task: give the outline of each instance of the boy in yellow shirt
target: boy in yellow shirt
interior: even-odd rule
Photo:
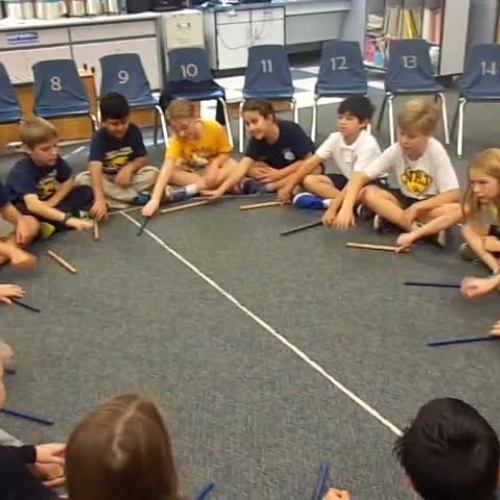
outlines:
[[[215,121],[197,118],[195,104],[181,99],[172,102],[168,109],[168,116],[171,127],[174,133],[167,150],[165,160],[153,190],[151,199],[144,207],[142,213],[144,217],[150,217],[157,211],[162,200],[175,201],[195,195],[201,191],[217,189],[226,179],[230,171],[237,163],[229,156],[232,150],[225,132],[221,125]],[[173,193],[168,185],[184,186],[181,190]]]

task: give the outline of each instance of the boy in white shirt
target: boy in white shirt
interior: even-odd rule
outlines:
[[[426,224],[439,217],[459,210],[460,191],[457,177],[448,155],[441,143],[432,136],[439,117],[439,110],[431,103],[421,98],[407,101],[398,117],[399,141],[389,148],[362,172],[355,173],[347,186],[342,206],[335,217],[334,226],[339,229],[345,229],[354,224],[353,208],[361,189],[371,180],[383,174],[394,173],[398,184],[398,188],[367,186],[361,196],[361,202],[376,213],[373,224],[375,230],[381,230],[385,221],[402,228],[406,232],[413,231],[418,224]],[[437,235],[436,241],[443,248],[446,243],[446,229],[441,229]]]
[[[335,214],[342,201],[343,190],[354,171],[362,171],[380,155],[380,148],[376,140],[366,129],[373,115],[374,108],[369,99],[363,96],[357,95],[346,98],[338,107],[338,131],[331,134],[316,151],[314,155],[307,159],[292,178],[278,193],[278,198],[284,202],[289,201],[294,189],[301,184],[307,192],[298,194],[292,202],[300,208],[321,209],[334,205]],[[333,159],[341,173],[336,173],[324,175],[309,175],[329,158]],[[324,220],[329,220],[329,210],[325,215]]]

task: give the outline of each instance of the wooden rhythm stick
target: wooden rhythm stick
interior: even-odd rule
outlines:
[[[64,259],[62,257],[50,250],[48,252],[47,250],[47,255],[54,259],[55,261],[69,272],[75,274],[77,273],[77,270]]]
[[[396,251],[398,247],[381,245],[367,244],[350,242],[346,244],[347,247],[352,248],[374,250],[392,252]],[[401,251],[406,253],[410,250],[406,249]]]
[[[160,211],[160,213],[164,214],[165,213],[169,213],[178,211],[208,204],[211,200],[201,200],[203,201],[198,201],[191,203],[181,205],[174,207],[167,208]]]
[[[240,210],[244,211],[245,210],[251,210],[269,207],[277,206],[281,206],[283,202],[277,201],[272,201],[270,202],[266,202],[254,204],[239,206]]]
[[[96,220],[94,220],[93,231],[93,237],[94,241],[98,241],[100,238],[100,231],[99,222]]]

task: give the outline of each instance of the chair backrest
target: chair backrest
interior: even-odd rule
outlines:
[[[429,45],[424,39],[406,39],[404,40],[395,40],[391,43],[389,51],[389,61],[385,81],[387,90],[395,89],[412,88],[428,85],[435,82],[434,70],[429,53]]]
[[[500,44],[478,44],[470,47],[467,53],[465,63],[464,72],[459,81],[459,86],[462,94],[471,97],[500,97]]]
[[[12,122],[20,120],[21,117],[21,113],[16,93],[10,79],[5,67],[1,62],[0,64],[0,123]]]
[[[33,65],[35,96],[35,109],[36,113],[42,116],[49,116],[52,112],[56,112],[61,109],[68,114],[75,112],[81,112],[89,107],[88,98],[82,81],[79,75],[75,62],[71,59],[61,59],[39,62]]]
[[[364,95],[367,91],[367,75],[364,66],[360,47],[358,42],[350,41],[332,40],[324,43],[322,48],[321,59],[317,84],[317,89],[324,88],[334,92],[337,88],[341,92],[348,89],[350,93],[358,92]]]
[[[213,80],[213,76],[209,66],[207,56],[205,50],[199,47],[183,48],[173,49],[168,52],[169,67],[168,68],[168,81],[172,82],[189,81],[195,83]]]
[[[122,53],[104,56],[100,58],[101,72],[101,82],[100,95],[101,97],[111,92],[116,92],[124,96],[131,104],[152,99],[152,91],[139,55],[136,53]]]
[[[293,85],[288,58],[285,48],[281,45],[257,45],[249,48],[248,57],[248,63],[245,74],[245,79],[244,90],[252,90],[265,92],[286,91],[291,91],[293,94]]]

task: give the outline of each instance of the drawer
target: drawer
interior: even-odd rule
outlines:
[[[284,8],[278,8],[260,9],[256,9],[251,11],[252,22],[258,22],[276,20],[284,19]]]
[[[70,27],[72,41],[77,43],[87,41],[95,42],[101,40],[114,40],[124,38],[156,36],[156,23],[153,21],[143,21],[139,22],[127,22],[104,24],[100,24]]]
[[[217,24],[229,24],[246,23],[250,23],[250,11],[246,10],[247,11],[240,11],[232,9],[227,11],[221,12],[217,12],[216,16],[216,20]]]
[[[36,47],[48,45],[56,45],[69,44],[69,36],[67,28],[39,29],[33,29],[27,28],[23,30],[8,31],[0,33],[0,48],[21,49],[27,47]]]

